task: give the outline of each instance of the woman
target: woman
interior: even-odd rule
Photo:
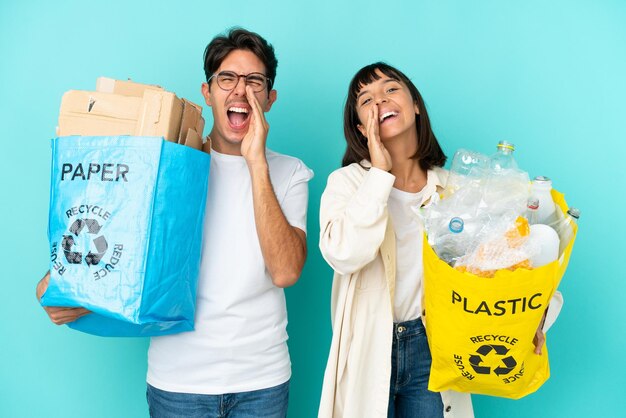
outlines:
[[[427,390],[431,358],[422,321],[422,226],[415,211],[429,202],[445,183],[447,173],[442,168],[446,158],[433,133],[422,97],[411,81],[400,71],[384,63],[376,63],[360,69],[351,82],[344,112],[344,129],[347,145],[341,168],[331,174],[322,197],[320,212],[321,231],[320,250],[335,272],[332,296],[333,339],[324,379],[319,417],[355,418],[376,417],[473,417],[470,395],[451,392],[434,393]]]

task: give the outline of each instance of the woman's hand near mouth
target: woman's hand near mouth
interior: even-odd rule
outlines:
[[[241,154],[245,159],[249,166],[261,164],[267,164],[265,153],[266,141],[269,129],[269,125],[266,120],[260,104],[249,86],[246,86],[246,97],[251,108],[250,120],[248,130],[243,139],[241,145]]]
[[[366,131],[368,140],[367,142],[370,155],[370,159],[372,166],[385,171],[390,171],[392,167],[392,162],[391,157],[388,151],[381,142],[379,132],[379,110],[377,104],[371,107],[369,112]]]

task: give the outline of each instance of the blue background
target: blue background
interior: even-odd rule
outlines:
[[[275,46],[279,61],[277,81],[278,100],[269,115],[271,149],[301,157],[317,173],[310,185],[309,258],[300,282],[288,291],[290,349],[293,367],[289,418],[313,417],[316,413],[330,337],[329,299],[332,273],[317,250],[319,199],[328,174],[339,165],[344,146],[341,114],[349,80],[360,66],[382,59],[405,71],[423,93],[437,136],[450,157],[459,146],[491,154],[500,139],[515,142],[517,162],[532,175],[552,176],[555,187],[566,193],[569,204],[582,209],[579,234],[569,268],[560,287],[566,299],[560,318],[548,335],[552,376],[538,392],[518,401],[480,396],[473,397],[477,417],[617,417],[626,416],[625,307],[624,241],[626,106],[626,3],[620,0],[486,1],[425,0],[400,2],[256,2],[74,1],[44,1],[0,2],[0,121],[5,133],[0,148],[0,252],[2,271],[2,317],[0,321],[0,417],[146,417],[145,384],[147,339],[103,339],[52,325],[36,302],[33,289],[48,266],[47,220],[51,138],[54,134],[62,92],[71,89],[93,90],[98,75],[157,84],[201,104],[202,54],[209,39],[229,26],[240,25],[261,33]],[[207,127],[212,123],[206,106]]]

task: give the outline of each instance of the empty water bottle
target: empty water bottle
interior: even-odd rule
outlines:
[[[449,219],[445,224],[446,228],[440,232],[435,241],[433,247],[439,258],[453,266],[459,258],[466,254],[474,248],[476,238],[479,236],[484,224],[484,219],[478,218],[465,218],[460,216],[456,216]]]
[[[527,206],[526,217],[527,220],[529,225],[532,225],[537,223],[537,214],[539,206],[539,199],[535,197],[530,197],[528,200]]]
[[[460,189],[467,186],[471,182],[478,182],[486,175],[489,167],[489,157],[483,154],[477,152],[464,149],[459,149],[454,155],[451,165],[446,185],[443,194],[444,198],[450,196]]]
[[[554,225],[554,229],[555,229],[560,239],[559,252],[559,256],[562,255],[565,249],[568,245],[573,237],[574,231],[574,224],[576,224],[580,216],[580,210],[571,206],[567,212],[565,216]]]
[[[490,158],[490,172],[483,193],[484,204],[488,207],[491,214],[495,216],[500,216],[508,211],[512,211],[519,215],[524,214],[529,196],[529,180],[528,173],[519,169],[513,157],[513,152],[515,148],[513,144],[505,141],[500,141],[497,147],[497,152]]]
[[[515,148],[514,144],[510,143],[506,141],[499,141],[497,148],[497,152],[491,156],[490,162],[492,170],[497,173],[507,170],[517,170],[518,166],[513,156]]]
[[[548,225],[552,224],[558,220],[557,218],[556,209],[552,196],[551,197],[552,182],[548,177],[542,176],[536,176],[532,183],[531,190],[531,196],[539,200],[539,206],[538,204],[536,223],[544,224]]]

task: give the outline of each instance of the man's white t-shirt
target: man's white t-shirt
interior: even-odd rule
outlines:
[[[269,388],[286,382],[291,377],[291,367],[287,344],[287,317],[284,290],[274,286],[265,266],[255,225],[251,180],[248,167],[243,157],[221,154],[212,150],[203,239],[202,258],[198,288],[194,331],[172,335],[152,338],[149,349],[147,382],[152,386],[171,392],[206,394],[234,393]],[[306,232],[306,219],[308,195],[308,182],[314,174],[299,159],[266,150],[273,189],[288,223]]]

